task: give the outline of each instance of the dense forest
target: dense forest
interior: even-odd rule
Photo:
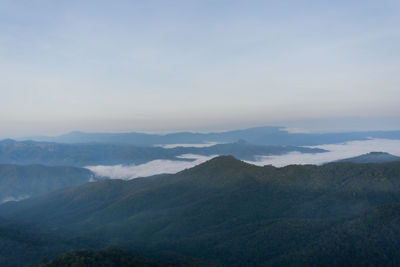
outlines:
[[[321,166],[307,165],[293,165],[281,168],[269,166],[259,167],[242,162],[230,156],[221,156],[195,167],[176,174],[150,178],[142,178],[129,181],[115,180],[100,181],[58,191],[24,201],[0,205],[0,215],[10,220],[21,222],[35,226],[35,231],[46,236],[54,236],[70,244],[69,248],[85,248],[99,249],[111,245],[120,247],[161,263],[173,260],[183,262],[200,262],[206,265],[305,265],[325,264],[334,266],[360,264],[375,265],[381,261],[391,266],[399,262],[400,236],[400,162],[374,164],[332,163]],[[10,245],[0,253],[3,259],[32,263],[23,257],[15,258],[8,252],[14,248]],[[43,256],[42,249],[37,249],[37,253],[36,264]],[[50,253],[49,260],[55,255]]]
[[[50,261],[46,258],[43,259],[41,264],[36,265],[33,267],[48,267],[71,266],[100,267],[118,267],[123,266],[132,267],[137,266],[150,267],[158,267],[167,266],[166,264],[162,264],[158,262],[153,261],[144,257],[132,254],[119,249],[113,248],[109,248],[97,251],[86,249],[82,250],[78,250],[66,253],[58,256],[54,259]]]

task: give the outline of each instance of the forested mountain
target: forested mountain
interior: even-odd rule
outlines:
[[[307,165],[293,165],[282,168],[276,168],[271,166],[259,167],[245,163],[229,156],[222,156],[177,174],[158,177],[137,179],[129,181],[107,180],[58,191],[26,201],[0,205],[0,215],[9,219],[39,225],[42,232],[49,234],[65,234],[69,237],[96,239],[103,245],[116,245],[138,252],[155,260],[169,258],[184,257],[214,264],[230,265],[283,265],[317,264],[336,265],[373,264],[382,263],[395,266],[399,261],[400,257],[396,252],[400,247],[400,162],[374,164],[332,163],[321,166]],[[7,255],[6,250],[1,252],[3,257]]]
[[[11,221],[0,218],[0,266],[24,266],[25,264],[38,263],[44,258],[53,258],[59,254],[72,249],[91,246],[90,242],[87,242],[81,239],[77,240],[74,240],[66,238],[61,238],[56,235],[42,233],[38,232],[36,226],[29,224],[23,224],[13,221]]]
[[[40,165],[24,165],[4,164],[0,164],[0,203],[8,201],[17,200],[35,196],[53,191],[61,188],[80,185],[88,182],[97,179],[92,172],[86,169],[80,168],[61,166],[52,167]]]
[[[242,141],[228,144],[220,144],[209,147],[198,148],[194,147],[179,147],[168,149],[160,147],[148,147],[128,145],[98,144],[94,143],[82,144],[66,144],[26,141],[20,142],[9,139],[0,141],[0,163],[25,164],[38,164],[72,166],[82,167],[92,165],[142,164],[149,161],[158,159],[181,160],[189,160],[178,157],[184,154],[212,155],[231,154],[245,160],[251,160],[260,155],[278,155],[294,151],[298,151],[304,153],[317,153],[324,152],[325,150],[314,148],[308,148],[289,146],[265,146],[253,145]]]
[[[208,142],[231,143],[236,141],[242,139],[254,144],[263,145],[292,145],[296,146],[330,144],[356,140],[365,140],[369,138],[377,138],[400,139],[400,131],[377,131],[355,132],[331,133],[290,133],[282,127],[277,127],[268,126],[264,127],[258,127],[241,130],[211,133],[203,133],[181,132],[166,134],[150,134],[133,132],[129,133],[94,133],[74,132],[54,137],[39,136],[37,137],[29,137],[30,140],[41,141],[65,143],[84,143],[91,142],[113,144],[127,144],[143,146],[151,146],[159,144],[203,143]]]
[[[153,261],[144,257],[136,255],[121,250],[119,249],[109,248],[104,250],[96,251],[87,249],[74,251],[57,256],[54,260],[47,262],[43,262],[35,267],[48,267],[71,266],[99,267],[119,267],[123,266],[130,267],[136,267],[140,266],[145,267],[157,267],[168,266],[168,265]]]
[[[389,162],[400,161],[400,157],[392,155],[388,153],[384,152],[369,152],[371,153],[364,154],[359,156],[341,160],[338,161],[340,162],[344,162],[363,163],[380,163]]]

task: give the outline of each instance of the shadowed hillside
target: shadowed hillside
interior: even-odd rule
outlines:
[[[147,267],[168,266],[140,256],[130,254],[121,250],[117,249],[113,249],[109,248],[109,249],[100,250],[100,251],[87,250],[82,250],[74,251],[61,255],[57,257],[53,260],[49,262],[43,263],[36,266],[37,267],[48,267],[71,266],[99,267],[117,267],[124,266],[129,267],[140,266]]]
[[[37,225],[29,224],[24,224],[0,218],[0,266],[24,266],[25,264],[38,263],[44,258],[52,258],[63,252],[78,248],[91,247],[96,248],[97,242],[90,242],[89,240],[79,239],[74,239],[63,237],[53,234],[48,234],[38,231]]]
[[[54,167],[39,165],[26,165],[0,164],[0,203],[8,201],[18,200],[50,192],[61,188],[80,185],[95,179],[94,174],[90,171],[86,169],[80,168],[60,166]]]
[[[399,248],[400,233],[397,225],[400,215],[396,212],[400,198],[400,162],[375,164],[333,163],[321,166],[307,165],[293,165],[282,168],[276,168],[271,166],[259,167],[242,162],[230,156],[222,156],[174,175],[137,179],[130,181],[113,180],[101,181],[59,191],[27,201],[0,205],[0,215],[15,220],[38,224],[42,232],[97,239],[104,244],[112,244],[137,251],[154,259],[182,256],[207,262],[218,262],[224,265],[244,265],[319,264],[323,262],[328,264],[351,265],[357,261],[368,262],[366,255],[374,255],[374,262],[384,261],[390,263],[397,262],[398,258],[393,252]]]

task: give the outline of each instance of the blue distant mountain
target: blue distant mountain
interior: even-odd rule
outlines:
[[[400,131],[376,131],[354,132],[332,133],[290,133],[282,127],[278,127],[266,126],[246,129],[214,133],[203,133],[181,132],[166,134],[150,134],[133,132],[129,133],[94,133],[74,132],[54,137],[41,136],[25,138],[36,141],[40,141],[64,143],[86,143],[90,142],[116,144],[128,144],[140,146],[150,146],[162,144],[205,143],[209,142],[230,143],[243,139],[252,144],[265,145],[298,145],[296,146],[329,144],[357,140],[364,140],[371,138],[400,139]]]
[[[0,164],[0,203],[11,201],[16,201],[50,192],[62,188],[80,185],[96,179],[94,174],[89,170],[82,168],[63,166],[26,165],[4,164]]]
[[[280,155],[295,151],[303,153],[321,153],[327,151],[322,149],[292,146],[276,146],[256,145],[241,141],[232,143],[218,144],[207,147],[177,147],[168,149],[161,147],[149,146],[148,147],[125,144],[85,143],[73,144],[27,141],[20,142],[15,140],[7,139],[0,142],[0,163],[17,164],[35,164],[73,166],[82,167],[92,165],[142,164],[156,159],[173,160],[189,160],[179,157],[185,154],[193,154],[206,156],[217,155],[232,155],[243,160],[255,160],[257,156]]]

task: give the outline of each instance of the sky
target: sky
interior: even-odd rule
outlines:
[[[134,1],[72,0],[68,1],[32,0],[0,0],[0,136],[54,135],[76,130],[94,132],[115,132],[138,131],[157,132],[181,130],[220,130],[269,125],[279,125],[308,130],[396,129],[400,129],[400,52],[400,2],[396,0],[299,1],[205,0]]]

